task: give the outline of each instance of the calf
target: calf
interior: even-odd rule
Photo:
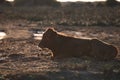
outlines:
[[[41,42],[39,43],[39,47],[43,48],[47,48],[51,50],[53,52],[53,56],[54,58],[57,57],[81,57],[86,56],[91,57],[97,59],[103,60],[107,60],[114,59],[116,56],[118,52],[116,47],[114,47],[114,46],[104,42],[97,39],[85,39],[72,37],[63,35],[54,30],[55,29],[49,28],[43,35]]]

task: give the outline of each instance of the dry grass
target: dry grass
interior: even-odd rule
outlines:
[[[47,7],[17,7],[7,8],[3,8],[4,10],[5,15],[3,16],[5,16],[9,19],[11,20],[12,19],[24,19],[32,21],[38,21],[40,22],[39,25],[59,25],[76,26],[118,26],[119,28],[120,24],[119,13],[120,13],[119,6],[117,7],[102,7],[88,6],[84,7],[86,6],[83,6],[79,7],[63,7],[59,8]],[[22,12],[22,16],[21,14]]]
[[[0,68],[1,79],[8,80],[6,79],[13,80],[24,80],[26,79],[37,80],[35,79],[39,80],[43,79],[48,80],[59,80],[63,79],[64,80],[69,79],[74,80],[78,79],[85,80],[91,79],[89,80],[98,80],[105,79],[104,73],[106,73],[105,69],[106,70],[109,70],[108,71],[112,69],[111,73],[113,77],[112,80],[119,80],[120,63],[119,60],[105,61],[97,61],[89,59],[83,58],[84,59],[75,58],[59,59],[51,60],[51,58],[48,54],[52,53],[48,50],[40,50],[42,49],[36,46],[39,44],[39,40],[29,39],[25,39],[24,40],[22,36],[17,39],[14,35],[14,37],[6,39],[3,39],[1,42],[0,49],[1,53]],[[67,34],[71,36],[81,37],[98,38],[105,41],[115,45],[116,46],[120,49],[120,47],[119,40],[120,36],[119,34],[120,30],[119,28],[107,27],[103,29],[102,27],[77,27],[72,30],[71,31],[72,28],[70,27],[66,29],[67,28],[57,28],[57,27],[55,28],[59,30],[57,31],[62,31],[62,32]],[[16,33],[17,37],[21,34],[17,33]],[[26,27],[25,30],[30,29]],[[21,33],[24,32],[24,30],[22,30]],[[11,33],[13,32],[14,34],[14,31],[11,31]],[[107,77],[109,78],[108,74]]]
[[[35,7],[31,8],[25,7],[15,7],[10,8],[3,8],[3,10],[4,14],[2,14],[3,20],[0,20],[0,29],[4,29],[7,34],[7,38],[2,40],[0,40],[0,80],[111,80],[119,80],[120,78],[120,60],[119,62],[120,56],[120,28],[119,30],[120,23],[119,14],[120,12],[119,7],[109,8],[111,7],[96,7],[88,8],[90,7],[71,8],[65,7],[67,8],[61,8]],[[59,31],[71,36],[89,38],[97,38],[107,42],[114,45],[118,47],[119,53],[116,59],[118,60],[104,61],[100,61],[92,60],[88,58],[78,59],[80,58],[73,58],[59,59],[51,60],[51,51],[46,49],[44,50],[40,50],[42,49],[37,46],[39,44],[39,40],[35,40],[33,37],[33,33],[30,32],[31,29],[39,29],[44,31],[48,26],[52,26]],[[83,26],[87,26],[88,27],[83,27]],[[109,27],[104,27],[107,26]]]

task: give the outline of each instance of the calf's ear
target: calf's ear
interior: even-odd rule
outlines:
[[[57,33],[53,28],[49,28],[49,30],[48,28],[46,32],[48,35],[52,35],[53,36],[57,34]]]
[[[50,32],[55,32],[55,29],[53,28],[48,28],[47,31]]]

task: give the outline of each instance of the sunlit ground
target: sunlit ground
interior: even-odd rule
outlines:
[[[65,2],[69,2],[67,1],[72,2],[80,1],[85,2],[89,2],[102,1],[107,1],[105,0],[58,0],[56,1]],[[6,0],[11,2],[15,0]],[[120,1],[120,0],[116,0],[119,1]]]
[[[104,0],[58,0],[56,1],[65,2],[69,1],[72,2],[81,1],[85,2],[89,2],[100,1],[106,1]]]
[[[3,39],[6,35],[6,33],[4,32],[0,32],[0,39]]]
[[[81,1],[85,2],[89,2],[100,1],[106,1],[104,0],[58,0],[56,1],[65,2],[69,1],[72,2]],[[9,1],[15,1],[13,0],[6,0]]]
[[[15,0],[6,0],[12,2]]]

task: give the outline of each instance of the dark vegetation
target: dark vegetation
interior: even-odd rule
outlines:
[[[5,1],[6,0],[0,0],[0,4],[3,4]]]
[[[32,21],[36,21],[40,22],[40,25],[56,25],[73,26],[115,26],[119,27],[120,25],[120,21],[119,17],[120,11],[119,12],[120,6],[116,4],[119,4],[119,2],[112,0],[109,0],[105,2],[86,3],[82,2],[72,3],[60,3],[54,0],[43,0],[45,1],[39,0],[29,0],[29,2],[26,1],[28,0],[15,0],[13,7],[1,7],[1,9],[4,14],[3,13],[0,17],[4,17],[3,16],[10,20],[21,19]],[[112,2],[114,1],[114,3]],[[22,16],[21,14],[22,12]]]
[[[14,4],[16,5],[14,6],[52,6],[56,7],[60,6],[60,2],[58,2],[55,0],[29,0],[29,3],[28,0],[15,0]]]
[[[10,8],[11,4],[11,3],[5,0],[0,0],[0,7],[3,6],[9,6]]]
[[[106,3],[107,6],[111,6],[112,7],[118,5],[120,5],[120,3],[115,0],[107,0]]]
[[[114,7],[103,7],[87,6],[82,6],[80,7],[63,7],[59,8],[47,7],[13,7],[4,9],[4,13],[6,14],[3,14],[6,18],[14,20],[17,19],[22,19],[32,21],[36,21],[40,22],[40,25],[56,25],[73,26],[115,26],[119,27],[120,25],[120,17],[119,19],[120,10],[119,12],[120,6]],[[22,12],[22,16],[21,14]]]

